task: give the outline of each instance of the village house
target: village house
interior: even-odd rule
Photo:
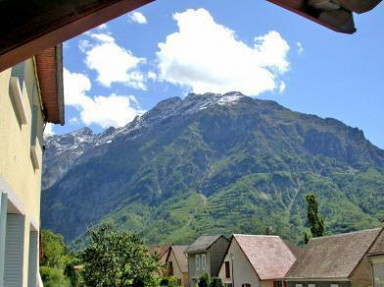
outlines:
[[[282,287],[285,276],[296,260],[296,256],[284,241],[279,236],[259,235],[243,235],[235,234],[232,237],[220,269],[219,276],[226,287]]]
[[[162,245],[159,245],[149,246],[148,249],[149,254],[156,257],[161,266],[161,269],[159,273],[159,276],[166,276],[167,274],[168,269],[167,264],[167,259],[169,255],[171,248],[171,244],[166,244]]]
[[[384,287],[384,227],[383,227],[380,233],[380,234],[371,248],[368,253],[368,258],[372,265],[373,287]]]
[[[168,276],[173,276],[179,279],[179,285],[183,286],[187,286],[188,284],[188,263],[186,254],[184,253],[188,246],[180,246],[172,245],[170,249],[170,251],[166,260],[166,264],[168,268],[167,273]]]
[[[42,51],[35,56],[0,73],[0,232],[0,286],[14,287],[42,286],[39,270],[40,199],[43,148],[43,132],[47,123],[64,124],[62,48],[59,46]]]
[[[373,286],[373,281],[372,272],[376,272],[377,277],[383,277],[383,265],[380,260],[380,254],[377,261],[376,260],[375,250],[370,248],[376,243],[379,250],[382,243],[379,242],[379,234],[383,232],[381,229],[372,229],[311,239],[299,257],[286,278],[289,287],[368,287]],[[372,268],[371,262],[376,262],[376,267]],[[371,257],[367,256],[371,252]],[[384,286],[376,284],[374,286]]]
[[[210,278],[218,276],[219,270],[226,251],[229,243],[227,239],[223,236],[202,236],[197,239],[194,243],[185,250],[188,260],[188,282],[189,286],[197,286],[199,280],[203,275],[207,274]]]

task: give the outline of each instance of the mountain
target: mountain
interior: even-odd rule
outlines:
[[[305,194],[314,193],[318,199],[329,234],[378,226],[384,219],[384,152],[366,140],[361,130],[349,127],[337,120],[294,112],[272,101],[256,100],[235,92],[222,95],[209,93],[201,95],[189,94],[185,99],[171,98],[159,103],[152,109],[122,128],[111,128],[100,134],[94,134],[87,127],[71,134],[46,137],[45,145],[42,203],[42,221],[43,227],[63,234],[67,242],[72,242],[83,235],[87,228],[103,219],[111,218],[121,227],[138,233],[152,243],[168,242],[179,243],[189,243],[201,234],[264,233],[267,226],[272,226],[276,233],[293,241],[299,241],[307,228]]]

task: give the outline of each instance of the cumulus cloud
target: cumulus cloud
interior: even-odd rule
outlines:
[[[267,91],[279,90],[279,76],[287,72],[289,65],[287,55],[290,47],[277,31],[272,31],[262,36],[255,37],[253,46],[248,45],[238,39],[234,31],[216,22],[209,12],[203,9],[189,10],[182,13],[177,13],[172,16],[178,24],[178,32],[168,35],[164,43],[159,43],[159,49],[157,55],[160,80],[191,88],[195,93],[212,92],[222,93],[236,90],[246,94],[255,96]]]
[[[97,72],[97,81],[104,86],[109,87],[114,83],[122,83],[132,88],[144,90],[146,89],[144,74],[140,70],[140,65],[145,63],[147,59],[137,57],[130,51],[118,45],[114,37],[107,33],[88,33],[87,35],[90,39],[84,39],[79,42],[79,48],[85,55],[85,62],[88,68]]]
[[[53,135],[55,134],[53,130],[53,124],[51,123],[47,123],[44,130],[44,135],[49,136],[49,135]]]
[[[96,124],[104,128],[112,126],[115,127],[120,127],[125,125],[132,120],[138,115],[143,113],[138,104],[137,100],[134,96],[130,95],[129,96],[112,94],[109,97],[100,95],[93,98],[87,95],[91,89],[91,82],[86,75],[78,73],[72,73],[66,69],[64,69],[64,86],[66,105],[71,106],[79,110],[81,121],[87,125]]]
[[[296,45],[297,45],[298,53],[298,54],[302,54],[304,51],[304,50],[303,46],[301,42],[297,42]]]
[[[280,84],[279,91],[280,94],[284,93],[285,89],[286,89],[286,85],[285,82],[282,81]]]
[[[147,23],[147,19],[146,18],[142,13],[138,12],[132,12],[134,13],[130,13],[129,16],[131,20],[132,21],[139,24],[145,24]]]

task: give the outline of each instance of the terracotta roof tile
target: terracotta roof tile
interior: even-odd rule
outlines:
[[[246,256],[261,280],[279,279],[284,277],[296,260],[295,256],[289,248],[280,237],[276,236],[250,235],[236,235],[235,233],[234,237]]]

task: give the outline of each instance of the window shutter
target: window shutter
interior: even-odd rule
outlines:
[[[5,242],[6,227],[7,209],[7,194],[0,193],[0,286],[3,286],[4,278],[4,272]]]
[[[38,232],[36,231],[32,231],[30,232],[29,251],[28,274],[28,287],[36,287],[37,280],[38,260]]]
[[[24,223],[25,219],[24,216],[15,214],[7,214],[6,238],[5,247],[5,263],[4,282],[4,286],[11,287],[18,287],[22,286],[23,280],[23,264],[24,242]]]

